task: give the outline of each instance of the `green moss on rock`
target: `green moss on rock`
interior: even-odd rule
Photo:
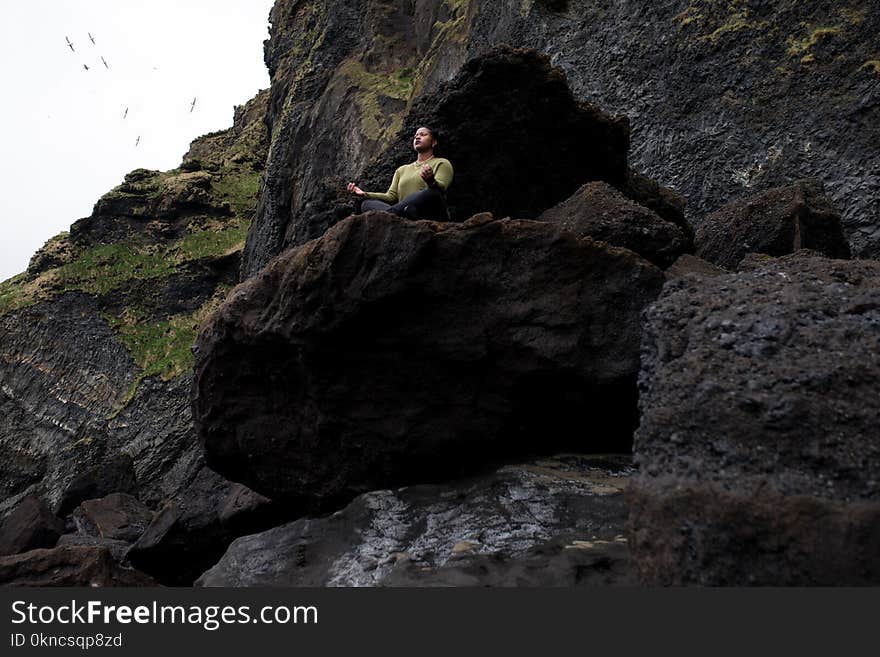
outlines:
[[[792,36],[787,41],[787,51],[789,55],[795,57],[808,58],[813,47],[823,40],[829,38],[839,35],[842,30],[838,27],[820,27],[811,30],[806,36],[800,38]]]
[[[204,227],[195,227],[186,235],[178,241],[169,246],[167,250],[169,257],[178,263],[221,257],[227,255],[243,248],[250,222],[240,217],[233,222],[227,222],[221,229],[209,225]]]

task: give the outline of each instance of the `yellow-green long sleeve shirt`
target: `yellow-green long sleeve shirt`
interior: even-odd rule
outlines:
[[[398,168],[395,172],[391,185],[386,193],[372,192],[365,192],[366,198],[379,200],[393,205],[411,194],[429,188],[419,173],[421,168],[426,165],[432,168],[437,185],[441,192],[445,192],[453,180],[453,169],[451,163],[446,158],[432,158],[422,163],[409,163]]]

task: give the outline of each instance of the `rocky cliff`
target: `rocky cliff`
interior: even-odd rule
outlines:
[[[880,58],[874,38],[880,28],[879,12],[856,0],[819,5],[792,1],[736,0],[682,0],[599,2],[592,0],[478,2],[474,0],[362,0],[343,4],[317,0],[279,0],[272,12],[272,35],[266,46],[266,60],[273,81],[267,119],[273,140],[256,220],[250,232],[243,262],[243,274],[252,275],[283,247],[316,236],[304,230],[328,183],[359,178],[372,159],[400,138],[399,129],[417,100],[453,78],[463,63],[503,42],[543,52],[566,75],[576,98],[596,104],[611,114],[628,117],[632,125],[630,165],[688,199],[688,218],[694,226],[726,202],[754,191],[811,176],[823,180],[840,211],[854,255],[880,255],[880,211],[875,199],[880,191],[880,164],[874,144],[880,140]],[[505,108],[501,107],[495,120],[503,124]],[[528,127],[539,135],[543,125]]]
[[[188,397],[193,359],[191,348],[197,327],[237,281],[239,257],[254,210],[255,197],[268,146],[263,120],[268,94],[264,92],[236,110],[233,128],[196,139],[177,170],[164,172],[139,169],[128,174],[122,184],[98,200],[91,216],[77,222],[34,255],[26,272],[0,285],[0,441],[4,455],[0,469],[0,510],[7,512],[26,496],[38,496],[57,514],[67,515],[83,501],[123,490],[155,510],[180,501],[203,471],[203,458],[195,440]],[[213,474],[220,496],[232,484]]]

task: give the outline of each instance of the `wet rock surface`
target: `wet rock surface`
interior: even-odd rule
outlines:
[[[630,249],[661,268],[668,268],[679,256],[694,248],[685,230],[675,224],[662,219],[652,211],[628,199],[606,183],[594,182],[582,186],[574,195],[538,216],[537,220],[546,221],[583,237],[588,236],[616,246]]]
[[[323,237],[279,257],[257,277],[240,285],[200,332],[193,397],[194,418],[211,468],[278,501],[286,500],[306,511],[328,510],[369,489],[456,476],[485,464],[519,455],[560,449],[627,449],[635,419],[634,376],[638,369],[639,313],[657,295],[664,278],[660,271],[633,253],[577,236],[542,222],[478,218],[463,224],[407,221],[384,213],[367,213],[338,223]]]
[[[629,457],[576,455],[567,454],[504,468],[462,481],[371,492],[360,496],[344,509],[325,518],[304,518],[262,533],[237,539],[218,563],[200,577],[196,585],[207,586],[591,586],[632,585],[635,581],[622,528],[626,515],[622,492],[632,471]]]
[[[774,260],[750,272],[704,279],[682,278],[667,284],[661,299],[647,310],[640,379],[642,419],[634,444],[639,471],[631,486],[631,546],[643,580],[653,584],[770,585],[863,584],[880,582],[880,524],[880,456],[875,398],[880,376],[880,264],[869,261],[844,261],[798,255]]]
[[[849,258],[850,250],[841,228],[840,215],[824,192],[822,184],[818,181],[800,181],[788,186],[777,188],[733,202],[708,216],[701,224],[695,235],[696,255],[726,269],[734,269],[748,253],[758,253],[773,256],[783,256],[802,249],[810,249],[831,258]]]

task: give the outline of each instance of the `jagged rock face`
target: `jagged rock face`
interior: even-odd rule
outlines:
[[[583,237],[589,236],[616,246],[630,249],[661,268],[669,267],[680,256],[693,247],[684,230],[673,223],[665,221],[652,211],[629,200],[606,183],[596,182],[584,185],[571,197],[538,216],[538,221],[547,221]]]
[[[331,177],[356,180],[373,158],[395,144],[398,126],[415,103],[455,76],[462,64],[502,43],[537,49],[565,73],[577,99],[629,118],[633,127],[630,165],[688,198],[689,221],[698,226],[706,215],[748,191],[765,189],[807,176],[826,182],[832,199],[842,212],[844,228],[856,256],[880,255],[880,211],[874,201],[880,193],[876,144],[880,139],[880,70],[873,37],[880,31],[880,15],[857,0],[821,5],[785,0],[781,2],[678,0],[648,4],[635,0],[616,2],[464,2],[363,0],[340,7],[325,0],[277,0],[266,58],[272,77],[272,100],[269,115],[273,144],[259,210],[243,261],[243,275],[251,275],[282,249],[294,226],[316,214],[314,206],[330,193],[324,186]],[[294,237],[316,236],[306,230]],[[455,163],[456,152],[445,153]]]
[[[777,188],[730,203],[707,217],[696,232],[695,241],[697,255],[721,267],[734,270],[745,255],[751,252],[777,256],[783,256],[802,249],[810,249],[831,258],[849,258],[850,250],[842,231],[839,214],[825,194],[821,181],[800,181],[789,186]]]
[[[453,80],[421,98],[408,112],[392,143],[357,179],[364,190],[386,191],[397,167],[415,160],[410,138],[419,126],[428,125],[442,137],[438,155],[450,154],[456,175],[447,198],[451,218],[458,222],[485,210],[499,217],[532,218],[572,194],[586,180],[604,180],[626,189],[629,175],[627,166],[628,126],[625,120],[612,118],[594,107],[574,101],[563,75],[551,67],[547,58],[535,52],[501,47],[466,63]],[[293,212],[285,227],[283,245],[299,245],[324,233],[329,226],[359,209],[345,190],[345,179],[332,175],[314,184],[304,205],[308,212]],[[271,250],[248,251],[244,272],[253,273],[279,251]],[[260,217],[249,235],[249,243],[255,245],[262,228]]]
[[[0,462],[0,477],[3,483],[0,498],[7,509],[29,491],[40,490],[51,507],[57,506],[65,488],[72,478],[101,458],[105,449],[103,425],[133,381],[132,360],[102,317],[94,300],[82,294],[68,294],[52,302],[41,304],[1,317],[0,359],[0,443],[5,456]]]
[[[646,311],[640,383],[642,417],[634,445],[639,471],[631,483],[631,546],[643,580],[653,584],[770,585],[832,585],[880,583],[880,442],[877,429],[876,392],[880,379],[880,265],[874,262],[790,256],[749,272],[701,279],[687,277],[668,283],[661,298]]]
[[[593,457],[569,455],[505,468],[479,477],[438,485],[423,485],[393,490],[374,491],[358,497],[344,509],[326,518],[304,518],[262,533],[237,539],[218,563],[195,582],[202,586],[588,586],[629,585],[636,583],[622,529],[626,514],[622,493],[630,473],[628,458]]]
[[[324,509],[369,489],[454,475],[521,452],[545,451],[561,445],[582,450],[604,447],[628,448],[634,417],[634,377],[638,368],[639,312],[658,294],[663,278],[660,271],[633,253],[578,237],[542,222],[480,218],[461,224],[406,221],[383,212],[351,217],[330,229],[323,237],[280,256],[258,276],[240,285],[200,331],[193,402],[195,420],[211,468],[274,499],[286,499],[308,510]]]
[[[409,98],[423,86],[432,88],[439,79],[450,80],[465,60],[458,28],[465,26],[466,3],[449,3],[444,0],[359,0],[344,3],[300,1],[276,2],[271,14],[271,36],[265,46],[265,59],[272,81],[267,123],[273,139],[255,221],[260,227],[251,231],[243,256],[242,273],[250,276],[281,250],[288,227],[316,213],[312,204],[326,198],[328,178],[354,179],[374,156],[386,148],[399,129]]]

